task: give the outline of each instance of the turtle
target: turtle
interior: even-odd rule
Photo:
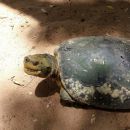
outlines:
[[[109,36],[89,36],[83,37],[74,38],[64,41],[60,43],[58,48],[54,50],[54,55],[48,54],[48,53],[29,55],[24,57],[24,70],[27,74],[44,78],[48,78],[49,77],[56,80],[60,89],[60,99],[67,102],[72,103],[77,103],[88,106],[92,106],[105,109],[130,109],[130,44],[129,40],[124,38],[120,38]]]

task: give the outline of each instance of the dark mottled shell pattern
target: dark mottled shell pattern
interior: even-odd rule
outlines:
[[[85,37],[73,39],[67,41],[61,44],[56,53],[57,53],[58,68],[59,70],[62,83],[65,89],[73,99],[77,102],[84,104],[92,105],[97,107],[115,109],[129,109],[130,107],[130,43],[128,40],[109,37],[97,36],[92,36],[90,37]]]

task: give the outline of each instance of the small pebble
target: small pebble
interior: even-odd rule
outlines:
[[[94,112],[91,117],[91,122],[90,120],[91,124],[94,124],[96,119],[96,114]]]
[[[52,5],[52,4],[48,6],[51,8],[55,7],[55,5]]]
[[[34,119],[33,122],[37,122],[38,120],[39,119]]]
[[[46,14],[48,14],[48,12],[43,8],[42,7],[41,11]]]
[[[27,94],[31,95],[34,93],[30,92]]]

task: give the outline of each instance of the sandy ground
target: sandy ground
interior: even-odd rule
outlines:
[[[0,78],[0,130],[130,130],[130,112],[113,112],[94,109],[86,109],[64,106],[60,104],[59,91],[55,83],[49,79],[45,80],[27,75],[23,71],[23,57],[29,54],[40,53],[53,53],[54,49],[63,41],[70,38],[82,36],[97,35],[111,35],[113,36],[130,38],[130,2],[125,0],[121,1],[117,0],[104,1],[94,0],[0,0]]]

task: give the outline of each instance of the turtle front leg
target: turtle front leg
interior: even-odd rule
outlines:
[[[61,101],[62,100],[70,103],[74,103],[75,102],[65,90],[65,89],[61,87],[60,92]]]

